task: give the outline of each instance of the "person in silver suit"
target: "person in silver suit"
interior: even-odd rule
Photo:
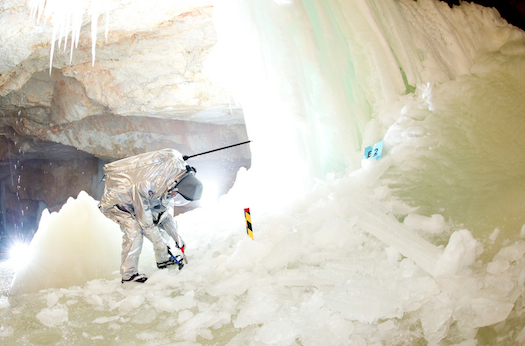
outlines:
[[[130,281],[143,282],[147,280],[147,276],[138,273],[138,265],[144,236],[150,240],[154,246],[155,256],[158,268],[165,268],[170,265],[177,264],[182,268],[182,256],[172,256],[169,245],[169,239],[172,238],[177,248],[181,249],[183,256],[185,243],[179,235],[176,222],[173,216],[173,207],[183,205],[191,201],[200,199],[202,192],[202,183],[195,177],[196,171],[193,167],[188,166],[179,152],[170,148],[141,154],[122,159],[105,165],[105,189],[99,204],[99,208],[104,215],[120,225],[123,235],[121,265],[122,282]]]

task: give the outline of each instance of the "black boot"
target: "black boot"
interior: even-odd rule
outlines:
[[[146,275],[135,273],[137,274],[133,274],[129,279],[125,279],[123,277],[121,283],[128,282],[138,282],[142,283],[146,281],[147,279]]]

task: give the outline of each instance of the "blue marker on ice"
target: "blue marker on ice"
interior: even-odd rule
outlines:
[[[364,157],[366,159],[373,157],[377,160],[381,157],[383,145],[383,141],[380,141],[374,145],[374,147],[369,146],[365,148]]]

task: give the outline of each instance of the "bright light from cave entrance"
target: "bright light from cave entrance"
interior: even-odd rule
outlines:
[[[29,263],[30,257],[29,245],[23,242],[15,242],[9,250],[9,259],[11,267],[16,270],[23,267]]]

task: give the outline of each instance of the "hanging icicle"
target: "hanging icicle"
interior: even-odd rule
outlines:
[[[103,8],[105,9],[106,18],[105,33],[106,41],[108,33],[109,2],[104,0],[30,0],[29,4],[31,20],[36,20],[48,21],[53,25],[53,29],[51,41],[50,62],[50,74],[51,74],[53,58],[56,41],[58,41],[58,48],[60,49],[63,42],[65,52],[69,33],[71,33],[70,54],[70,62],[71,64],[73,53],[73,49],[78,47],[80,32],[83,22],[84,12],[89,8],[89,13],[91,17],[92,60],[92,66],[94,66],[96,41],[98,18]]]

